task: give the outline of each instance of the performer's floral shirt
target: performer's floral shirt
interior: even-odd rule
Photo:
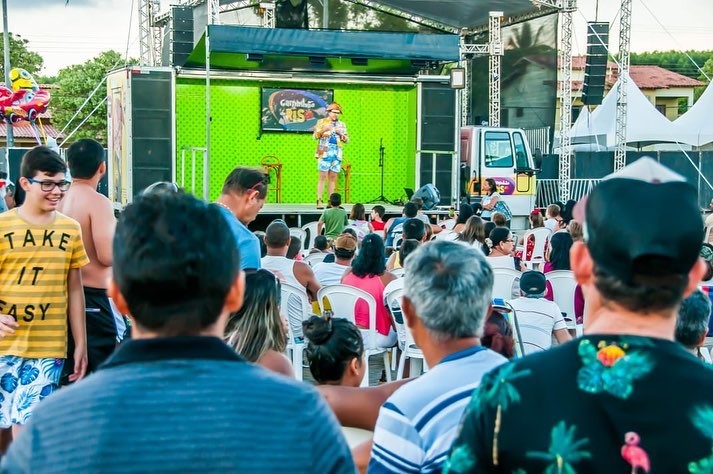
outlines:
[[[634,336],[587,336],[548,351],[504,365],[484,377],[479,389],[475,392],[465,413],[460,432],[444,468],[444,473],[477,473],[481,472],[514,473],[713,473],[713,370],[672,341]]]

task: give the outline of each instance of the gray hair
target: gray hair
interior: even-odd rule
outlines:
[[[711,302],[708,296],[702,290],[698,289],[687,298],[683,300],[680,307],[676,323],[675,334],[675,339],[687,348],[692,350],[696,348],[700,338],[704,335],[708,328],[711,309]]]
[[[469,337],[479,337],[482,333],[484,320],[490,303],[494,279],[493,272],[482,253],[471,247],[458,242],[444,241],[435,241],[421,246],[408,257],[408,264],[405,268],[405,277],[404,294],[411,302],[419,319],[434,337],[442,340]]]

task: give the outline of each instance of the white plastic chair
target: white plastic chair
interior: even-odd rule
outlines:
[[[394,250],[398,250],[400,246],[403,241],[403,223],[395,225],[390,233],[393,235],[392,247]]]
[[[318,221],[313,221],[315,222],[310,222],[301,226],[301,229],[307,234],[307,238],[302,240],[303,241],[304,249],[310,249],[314,247],[315,238],[318,235],[317,230],[318,225]]]
[[[513,269],[505,268],[493,268],[494,278],[494,282],[492,294],[492,298],[501,298],[507,300],[512,299],[516,282],[520,279],[521,273]]]
[[[699,352],[703,359],[706,363],[711,364],[713,363],[713,360],[712,355],[713,351],[711,351],[707,348],[703,347],[699,347]]]
[[[398,346],[402,353],[399,358],[396,379],[398,380],[403,378],[404,369],[407,358],[421,360],[422,367],[424,372],[428,370],[423,353],[416,345],[410,332],[406,325],[401,308],[401,300],[403,296],[404,288],[404,283],[403,279],[395,280],[388,284],[384,291],[384,295],[387,307],[391,311],[396,328],[398,341]],[[411,373],[411,377],[417,374]]]
[[[365,376],[360,386],[369,386],[369,356],[383,353],[387,381],[391,381],[391,374],[389,368],[388,348],[378,347],[376,343],[376,302],[373,296],[366,292],[358,288],[347,285],[339,284],[322,287],[318,292],[318,301],[321,312],[324,312],[324,298],[328,300],[332,311],[335,317],[343,317],[355,323],[355,311],[356,305],[359,300],[365,301],[368,306],[369,318],[369,330],[362,330],[362,334],[366,333],[367,336],[364,341],[365,353]]]
[[[572,271],[564,270],[556,270],[545,274],[546,280],[550,282],[553,294],[553,300],[559,307],[562,312],[566,314],[566,321],[568,329],[575,329],[577,337],[582,334],[582,330],[581,325],[577,325],[576,321],[575,306],[575,293],[577,284]]]
[[[456,241],[460,238],[460,234],[451,230],[444,230],[434,236],[434,240]]]
[[[703,243],[708,243],[710,239],[711,230],[713,229],[713,226],[707,226],[705,229],[704,237],[703,239]]]
[[[287,319],[288,335],[288,341],[287,348],[291,353],[291,358],[296,379],[303,380],[303,351],[305,347],[305,341],[302,330],[302,321],[308,319],[312,312],[312,310],[305,290],[287,283],[281,283],[281,297],[280,310],[282,315]]]
[[[290,235],[293,239],[295,237],[299,238],[302,246],[304,249],[304,246],[306,238],[306,231],[301,228],[296,227],[292,228],[289,228]]]
[[[440,227],[444,230],[451,230],[455,227],[456,223],[456,219],[449,219],[442,221],[439,223]]]
[[[522,261],[528,269],[534,269],[536,265],[540,265],[544,263],[545,250],[551,234],[550,230],[544,227],[531,229],[528,235],[526,235],[523,245],[523,254]],[[531,235],[535,240],[534,248],[531,257],[527,259],[526,251],[527,247],[527,240]]]
[[[405,273],[405,270],[402,266],[401,268],[397,268],[389,271],[393,274],[393,275],[397,277],[397,279],[402,279]],[[388,284],[391,285],[391,284],[392,283]]]
[[[308,264],[310,267],[314,267],[317,264],[323,262],[323,261],[327,254],[321,253],[313,253],[303,257],[303,262]]]

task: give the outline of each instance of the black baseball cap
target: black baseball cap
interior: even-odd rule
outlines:
[[[583,224],[584,239],[597,269],[631,284],[635,275],[652,275],[654,270],[659,277],[668,274],[688,274],[698,258],[703,236],[703,223],[695,188],[681,176],[649,157],[643,157],[624,168],[607,176],[594,188],[589,196],[579,202],[575,208],[575,218]],[[653,270],[649,265],[642,268],[639,264],[644,257],[662,257],[666,263]]]
[[[538,271],[531,271],[523,272],[520,278],[520,290],[527,295],[535,295],[544,294],[546,287],[546,278],[544,274]]]

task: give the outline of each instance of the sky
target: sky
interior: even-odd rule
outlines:
[[[110,48],[133,57],[139,57],[138,38],[138,0],[70,0],[67,6],[64,0],[8,0],[9,30],[29,40],[29,47],[43,56],[45,62],[44,75],[53,75],[62,67],[83,62]],[[713,17],[713,0],[633,0],[631,50],[637,52],[660,50],[713,49],[713,27],[710,22]],[[586,49],[586,21],[594,21],[597,0],[578,0],[579,11],[574,14],[575,37],[573,47],[575,54],[583,54]],[[613,52],[618,50],[619,0],[599,0],[599,21],[608,21],[612,23],[610,44]],[[162,7],[166,9],[173,2],[162,0]]]

